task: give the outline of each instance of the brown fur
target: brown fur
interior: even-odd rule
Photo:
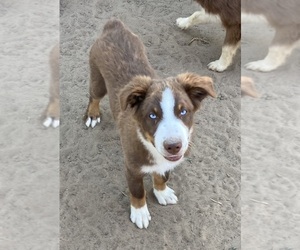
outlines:
[[[166,182],[168,181],[168,177],[162,176],[154,173],[152,176],[153,181],[154,185],[153,185],[155,189],[160,190],[164,190],[166,187]]]
[[[132,195],[130,195],[130,202],[133,207],[138,208],[143,207],[146,203],[146,192],[144,192],[144,196],[143,194],[142,198],[137,198]]]
[[[92,47],[90,53],[90,96],[94,99],[101,99],[108,91],[111,109],[115,120],[120,112],[118,102],[118,91],[135,76],[139,75],[148,76],[152,78],[155,76],[154,70],[150,67],[143,44],[139,40],[139,38],[126,28],[123,23],[117,20],[111,20],[105,26],[101,38],[96,41]]]
[[[203,77],[189,73],[178,75],[180,76],[164,79],[158,79],[147,58],[145,49],[138,37],[134,34],[119,20],[110,20],[105,26],[102,34],[93,45],[90,52],[90,101],[86,113],[86,117],[98,118],[100,114],[98,103],[104,96],[107,93],[109,97],[110,105],[113,116],[117,122],[120,134],[125,160],[126,177],[131,196],[131,202],[134,207],[139,208],[145,204],[145,192],[143,184],[143,174],[140,166],[153,164],[153,160],[150,154],[143,145],[137,134],[137,128],[139,128],[146,138],[151,141],[157,125],[155,121],[146,118],[148,113],[156,109],[159,116],[160,108],[158,104],[161,97],[162,90],[167,86],[173,89],[176,89],[180,96],[177,99],[186,104],[190,111],[189,121],[185,121],[188,126],[192,126],[192,120],[193,113],[198,109],[202,99],[209,95],[215,96],[212,81],[209,77]]]
[[[240,0],[214,0],[216,1],[210,0],[196,0],[205,10],[208,13],[212,14],[219,15],[223,25],[226,29],[226,34],[224,42],[224,45],[228,44],[233,45],[237,44],[241,39],[241,5]]]
[[[242,0],[241,5],[243,12],[248,13],[262,15],[266,18],[270,25],[274,27],[276,31],[271,45],[278,45],[276,44],[285,45],[292,45],[300,39],[300,0],[264,0],[260,1],[246,0]]]

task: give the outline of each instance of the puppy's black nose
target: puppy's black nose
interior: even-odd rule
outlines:
[[[171,154],[174,155],[178,153],[182,147],[182,143],[181,142],[177,142],[173,143],[175,142],[170,143],[166,141],[165,140],[164,144],[163,144],[166,151]]]

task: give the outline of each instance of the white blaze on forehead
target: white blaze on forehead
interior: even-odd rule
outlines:
[[[163,92],[162,96],[162,100],[161,103],[160,103],[164,119],[173,118],[174,114],[175,100],[172,90],[170,88],[166,88]]]
[[[189,135],[189,130],[187,126],[182,122],[182,120],[177,117],[174,112],[175,110],[175,99],[173,91],[169,88],[166,88],[162,94],[162,99],[160,103],[161,108],[162,112],[162,119],[160,122],[154,135],[154,142],[157,149],[161,154],[166,155],[163,144],[166,141],[170,143],[175,142],[182,142],[182,150],[181,155],[186,151],[188,147]]]
[[[162,118],[160,122],[154,135],[154,145],[150,142],[146,140],[139,129],[137,131],[138,136],[140,140],[153,157],[154,161],[152,165],[142,166],[142,172],[146,173],[150,173],[155,172],[162,175],[176,167],[177,165],[183,161],[183,157],[179,160],[175,162],[168,161],[168,160],[164,158],[170,154],[164,149],[164,142],[166,141],[170,143],[175,142],[182,142],[182,148],[178,154],[183,156],[188,147],[191,130],[177,117],[174,112],[175,104],[175,98],[173,93],[170,88],[166,88],[162,94],[162,99],[160,103],[161,108],[162,112]]]

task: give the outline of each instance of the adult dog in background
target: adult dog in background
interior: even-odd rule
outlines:
[[[111,20],[106,23],[102,34],[93,45],[90,51],[90,99],[86,114],[86,126],[93,127],[100,122],[100,112],[99,105],[102,98],[108,93],[111,110],[119,130],[125,161],[125,167],[126,177],[130,193],[131,212],[130,217],[132,222],[140,228],[147,228],[151,219],[146,202],[146,193],[143,183],[143,176],[148,173],[152,174],[154,194],[161,205],[176,204],[177,198],[174,191],[166,185],[171,170],[183,161],[189,147],[193,128],[193,116],[204,98],[209,95],[215,97],[211,78],[189,73],[180,74],[177,76],[164,79],[159,79],[156,75],[147,58],[144,46],[138,37],[134,34],[119,20]]]
[[[262,60],[251,62],[245,65],[246,69],[261,71],[265,72],[274,70],[285,63],[286,59],[299,44],[300,38],[300,0],[260,0],[262,1],[254,0],[241,0],[243,13],[259,15],[263,15],[271,26],[275,29],[275,35],[269,48],[267,56]]]
[[[219,59],[208,64],[208,69],[216,71],[221,72],[227,69],[231,64],[234,56],[236,52],[240,45],[241,35],[241,7],[240,0],[195,0],[202,6],[202,10],[196,12],[189,17],[185,18],[178,18],[176,21],[177,25],[182,29],[186,29],[194,25],[199,24],[203,24],[213,22],[217,22],[221,21],[226,30],[225,40],[222,47],[222,51],[221,55]]]

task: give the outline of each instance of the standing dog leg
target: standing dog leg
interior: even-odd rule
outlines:
[[[50,95],[49,101],[47,107],[42,116],[43,122],[43,126],[48,127],[51,125],[55,128],[59,126],[60,109],[59,102],[59,46],[58,44],[51,50],[50,55],[50,65],[51,77],[49,93]]]
[[[168,172],[163,176],[155,173],[154,172],[152,176],[153,180],[153,190],[156,197],[158,201],[161,205],[174,204],[176,204],[178,200],[177,196],[175,194],[174,190],[170,188],[166,185],[166,183],[168,180],[169,176],[169,172]]]
[[[241,24],[236,24],[226,27],[226,35],[224,43],[222,49],[222,53],[219,59],[208,64],[208,69],[216,71],[221,72],[228,68],[228,67],[232,62],[232,60],[240,44],[241,34]],[[208,14],[203,10],[196,12],[189,17],[185,18],[179,18],[176,20],[177,26],[182,29],[186,29],[194,25],[198,24],[202,24],[216,22],[221,22],[221,21],[218,15],[212,15]]]
[[[241,26],[242,25],[238,24],[226,28],[226,34],[223,46],[222,47],[222,53],[219,59],[208,64],[208,69],[220,72],[224,71],[227,67],[231,65],[233,58],[236,53],[236,52],[240,45],[241,33]]]
[[[126,176],[130,193],[130,197],[131,209],[130,217],[131,221],[135,224],[141,229],[143,228],[147,228],[151,219],[151,217],[147,207],[146,198],[146,192],[144,189],[143,180],[143,176],[137,176],[133,174],[128,170],[126,172]]]
[[[93,46],[90,53],[90,93],[89,104],[86,112],[85,119],[85,123],[87,127],[92,127],[92,128],[96,126],[97,122],[100,123],[100,111],[99,104],[101,99],[105,96],[107,92],[105,83],[104,79],[92,57],[94,51],[93,50]]]
[[[262,60],[260,60],[248,63],[244,66],[248,69],[251,70],[266,72],[274,70],[280,66],[285,63],[286,59],[297,46],[299,45],[300,33],[299,31],[300,27],[299,25],[292,25],[289,27],[282,27],[277,29],[273,40],[268,52],[267,56]]]
[[[220,20],[218,16],[216,15],[211,15],[206,13],[204,9],[201,9],[201,11],[198,11],[194,13],[190,16],[186,18],[177,18],[176,23],[178,27],[182,29],[186,29],[192,26],[199,24],[211,23],[216,22],[220,22]]]

